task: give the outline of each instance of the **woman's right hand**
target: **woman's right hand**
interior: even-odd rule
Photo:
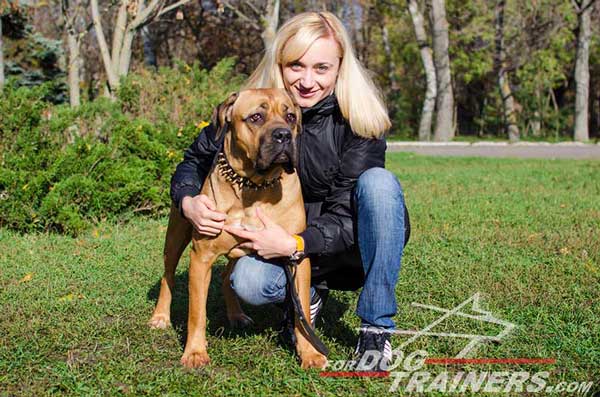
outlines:
[[[212,199],[205,195],[203,194],[193,197],[187,196],[182,199],[182,209],[183,215],[194,227],[200,234],[210,236],[217,236],[222,231],[226,217],[226,214],[216,211],[216,205]]]

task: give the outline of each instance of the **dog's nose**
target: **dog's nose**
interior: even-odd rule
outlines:
[[[285,128],[276,128],[272,133],[272,137],[275,142],[280,143],[288,143],[292,140],[292,135],[290,130]]]

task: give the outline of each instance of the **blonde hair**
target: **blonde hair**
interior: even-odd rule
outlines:
[[[356,135],[367,138],[379,138],[392,126],[380,91],[375,85],[367,70],[362,66],[356,57],[349,35],[339,19],[334,14],[327,12],[306,12],[297,15],[286,22],[278,31],[271,46],[267,48],[261,62],[245,84],[244,88],[285,88],[282,73],[282,67],[301,58],[308,49],[318,38],[333,37],[339,46],[341,60],[336,83],[335,91],[342,115],[349,123],[352,130]]]

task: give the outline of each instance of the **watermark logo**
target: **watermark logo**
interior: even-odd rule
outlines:
[[[574,393],[587,394],[591,389],[594,382],[561,382],[555,385],[549,385],[550,371],[464,371],[460,370],[437,372],[430,370],[425,366],[445,365],[484,365],[493,364],[516,365],[547,365],[556,363],[555,358],[467,358],[481,345],[487,342],[501,342],[517,325],[498,318],[488,311],[481,309],[480,302],[480,294],[476,293],[452,309],[447,309],[435,306],[413,303],[411,306],[436,311],[442,315],[420,330],[395,330],[391,333],[410,337],[392,351],[392,359],[388,361],[384,352],[373,350],[366,352],[355,360],[340,360],[330,362],[326,371],[321,372],[321,376],[332,377],[378,377],[391,378],[390,392],[420,393],[427,392],[458,393],[476,393],[480,392],[493,393]],[[406,354],[407,347],[421,337],[438,337],[463,339],[467,342],[462,349],[455,357],[441,358],[429,357],[427,351],[419,350]],[[434,328],[452,316],[462,317],[484,323],[494,324],[503,328],[495,335],[486,335],[474,333],[435,332]],[[465,307],[471,311],[465,312]]]

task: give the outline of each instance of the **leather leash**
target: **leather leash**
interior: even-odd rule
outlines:
[[[328,348],[323,343],[315,333],[313,328],[304,315],[300,301],[295,286],[295,272],[292,274],[291,268],[299,264],[289,261],[288,263],[283,265],[287,280],[288,286],[288,306],[290,303],[293,307],[294,311],[298,317],[301,327],[305,333],[308,340],[314,348],[322,354],[328,356],[329,352]]]

